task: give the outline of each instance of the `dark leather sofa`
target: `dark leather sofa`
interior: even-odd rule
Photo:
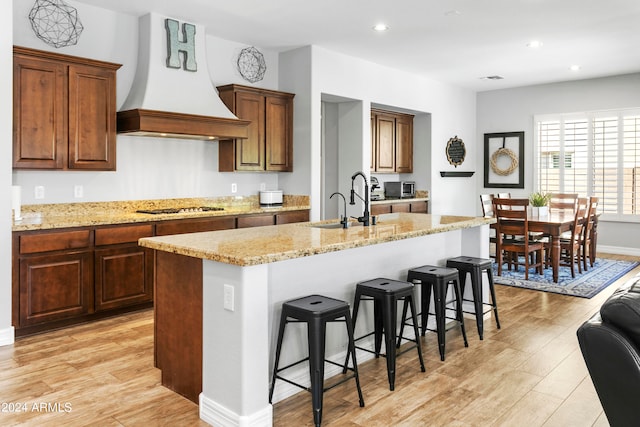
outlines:
[[[628,281],[606,300],[597,313],[579,327],[577,335],[582,353],[592,380],[611,427],[640,425],[640,274]]]

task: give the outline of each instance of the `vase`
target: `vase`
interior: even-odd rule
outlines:
[[[539,217],[544,217],[548,215],[548,206],[534,207],[536,206],[530,206],[530,211],[532,216]]]

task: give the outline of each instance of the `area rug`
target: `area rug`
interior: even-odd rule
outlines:
[[[508,271],[505,264],[502,270],[502,276],[497,276],[497,266],[494,262],[493,271],[494,283],[498,284],[567,295],[586,298],[592,298],[609,285],[637,266],[640,262],[634,262],[597,258],[593,266],[581,274],[576,270],[576,277],[572,279],[569,267],[560,267],[558,284],[553,282],[551,268],[545,269],[542,276],[530,271],[528,280],[524,280],[524,266],[520,266],[519,271]]]

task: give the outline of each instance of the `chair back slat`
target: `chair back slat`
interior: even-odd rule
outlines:
[[[493,208],[493,204],[492,202],[493,196],[490,194],[482,194],[481,193],[480,198],[483,214],[484,217],[494,217],[495,215]]]
[[[575,211],[578,198],[578,193],[554,193],[550,195],[549,205],[548,203],[549,209],[556,210],[566,210]]]

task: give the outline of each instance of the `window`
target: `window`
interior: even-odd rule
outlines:
[[[536,116],[535,179],[539,190],[545,192],[556,192],[577,193],[583,196],[593,195],[599,197],[599,210],[609,219],[630,219],[630,215],[640,215],[640,110],[623,110],[565,115],[545,116]]]

